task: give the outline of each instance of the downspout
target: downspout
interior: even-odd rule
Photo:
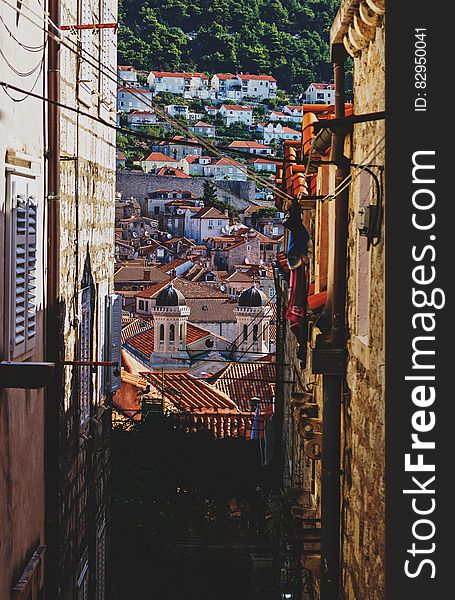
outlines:
[[[321,600],[339,600],[340,592],[340,539],[341,455],[341,409],[343,385],[345,377],[345,367],[341,372],[323,375],[323,426],[321,518],[322,522],[321,541]],[[349,186],[335,196],[335,254],[333,267],[333,286],[331,308],[331,330],[329,347],[336,352],[345,348],[346,261],[347,253],[348,219]],[[347,54],[342,44],[336,44],[331,47],[334,70],[335,98],[335,118],[345,117],[345,81],[344,64]],[[335,179],[335,186],[339,188],[349,173],[349,161],[344,155],[344,134],[332,133],[332,141],[331,160],[337,164]]]
[[[46,318],[46,360],[55,363],[56,366],[53,379],[46,389],[45,402],[45,488],[46,492],[45,515],[46,545],[45,576],[45,599],[58,598],[58,553],[59,507],[58,503],[59,491],[59,415],[63,392],[62,347],[62,336],[60,324],[59,290],[60,272],[59,238],[60,234],[60,113],[59,106],[51,101],[60,101],[60,45],[58,41],[48,36],[48,70],[47,74],[48,108],[47,191],[47,274],[46,289],[47,295]],[[50,21],[58,28],[60,24],[60,0],[49,0],[48,6]],[[58,30],[52,32],[58,37]]]

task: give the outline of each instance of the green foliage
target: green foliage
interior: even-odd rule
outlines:
[[[279,85],[294,94],[299,94],[313,81],[329,81],[331,77],[328,40],[330,27],[339,4],[338,0],[186,0],[122,0],[119,19],[122,25],[119,31],[119,61],[133,64],[136,68],[168,70],[194,70],[212,73],[217,72],[259,72],[274,75]]]
[[[230,218],[238,217],[238,211],[232,206],[230,202],[218,199],[216,187],[214,183],[208,180],[205,180],[203,186],[203,197],[204,205],[216,208],[222,213],[227,210]]]

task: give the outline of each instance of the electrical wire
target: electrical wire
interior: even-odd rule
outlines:
[[[231,164],[255,181],[267,189],[284,198],[291,199],[293,197],[281,190],[267,180],[257,175],[241,164],[227,156],[223,156],[216,147],[208,143],[204,138],[192,133],[185,129],[179,121],[173,119],[153,103],[133,93],[134,88],[125,87],[129,90],[132,96],[139,100],[144,104],[149,106],[157,114],[179,131],[192,138],[198,140],[201,145],[216,155],[227,160]],[[76,49],[70,47],[68,43],[25,15],[23,16],[37,27],[44,31],[56,41],[87,62],[92,66],[96,68],[117,85],[118,81],[117,73],[113,70],[103,65],[100,59],[95,57],[82,48],[78,47],[77,42],[71,42],[76,45]],[[55,30],[62,33],[62,30],[58,28],[46,14],[46,19],[31,9],[27,6],[25,6],[31,13],[46,22],[50,23]],[[16,12],[20,11],[6,0],[0,0]],[[105,74],[111,72],[111,77]],[[93,61],[89,60],[87,56],[93,59]]]
[[[9,84],[4,85],[5,82],[0,81],[0,85],[5,93],[13,102],[18,103],[25,101],[27,98],[32,97],[43,99],[40,95],[34,93],[33,91],[38,83],[42,73],[44,65],[44,57],[41,61],[41,65],[36,78],[30,90],[26,90],[15,86],[7,85]],[[8,88],[14,89],[14,90],[24,94],[23,98],[16,98],[8,92]]]
[[[6,23],[0,14],[0,21],[3,25],[7,31],[10,37],[20,46],[27,51],[33,53],[41,52],[45,48],[46,42],[41,45],[37,46],[32,46],[25,44],[18,39],[13,33]]]

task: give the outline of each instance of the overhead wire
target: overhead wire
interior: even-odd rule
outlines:
[[[166,121],[172,125],[179,131],[192,138],[198,140],[201,145],[214,154],[225,159],[231,164],[264,187],[284,198],[291,199],[293,197],[281,190],[267,180],[255,174],[251,170],[227,156],[223,156],[219,149],[206,141],[205,138],[199,136],[193,132],[189,132],[180,122],[172,118],[153,103],[134,93],[134,87],[123,86],[128,89],[132,96],[151,108]],[[112,81],[118,85],[118,77],[116,72],[102,64],[101,60],[95,57],[84,49],[78,46],[77,42],[70,41],[77,48],[72,48],[67,41],[60,36],[57,36],[47,29],[26,15],[22,15],[34,25],[44,31],[56,41],[75,54],[81,57],[89,64],[99,70]],[[47,13],[40,15],[26,5],[23,6],[34,15],[53,26],[52,27],[62,35],[63,31],[50,19]],[[19,12],[18,8],[13,5],[6,0],[0,0],[14,11]],[[88,60],[87,56],[94,60]],[[112,76],[107,76],[108,72]]]

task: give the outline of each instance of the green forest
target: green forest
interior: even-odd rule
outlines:
[[[340,0],[121,0],[119,18],[120,24],[118,46],[120,64],[131,64],[137,68],[149,71],[153,69],[199,71],[208,73],[223,72],[244,72],[270,74],[278,80],[278,86],[295,95],[301,94],[312,81],[329,82],[332,78],[329,60],[329,30]]]

